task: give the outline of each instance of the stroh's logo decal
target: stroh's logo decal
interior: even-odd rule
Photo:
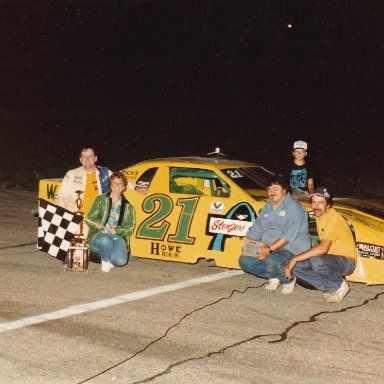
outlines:
[[[236,214],[235,213],[235,217],[240,220],[246,220],[249,216],[250,215]]]
[[[226,239],[232,237],[245,237],[256,218],[256,214],[252,206],[246,202],[241,202],[231,207],[225,215],[214,214],[210,214],[207,216],[206,229],[206,234],[213,237],[208,247],[208,250],[220,251],[224,252]]]
[[[233,236],[246,236],[249,229],[253,224],[252,222],[236,220],[229,219],[223,218],[211,217],[209,223],[209,228],[208,230],[209,234],[223,234]]]

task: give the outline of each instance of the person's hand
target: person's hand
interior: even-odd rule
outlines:
[[[103,229],[103,225],[100,223],[95,223],[95,227],[98,229]]]
[[[115,235],[117,232],[115,228],[108,228],[109,233],[113,235]]]
[[[256,256],[258,260],[264,260],[269,254],[269,246],[265,244],[264,244],[260,251],[258,252],[257,252]]]
[[[292,279],[292,270],[296,264],[297,263],[296,260],[292,259],[290,259],[287,264],[285,270],[285,277],[288,279]]]
[[[145,187],[139,187],[139,186],[135,188],[138,193],[142,195],[147,195],[148,191],[149,190]]]

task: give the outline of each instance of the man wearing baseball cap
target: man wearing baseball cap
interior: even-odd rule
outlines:
[[[354,238],[351,230],[345,219],[332,206],[332,198],[327,188],[323,187],[317,187],[311,196],[310,201],[316,220],[317,231],[320,239],[319,244],[304,252],[296,255],[289,261],[286,267],[285,275],[288,279],[294,276],[310,284],[317,289],[323,291],[323,295],[326,302],[332,303],[336,303],[341,301],[349,291],[350,287],[344,277],[352,274],[355,268],[356,258],[356,251]]]
[[[301,253],[309,249],[311,245],[308,229],[308,215],[303,205],[299,202],[291,197],[286,179],[276,175],[272,175],[266,185],[267,194],[270,200],[261,210],[253,225],[247,233],[247,238],[251,240],[259,241],[263,243],[260,250],[253,256],[243,254],[239,259],[239,264],[242,270],[246,272],[262,278],[269,279],[265,287],[269,291],[275,291],[282,285],[282,294],[290,294],[294,291],[295,285],[295,279],[290,278],[288,279],[284,276],[286,262],[296,254]]]

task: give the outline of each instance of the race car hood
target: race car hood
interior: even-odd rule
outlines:
[[[263,201],[266,203],[268,202],[268,198],[267,194],[264,190],[250,189],[244,189],[251,197],[257,201]]]
[[[384,232],[384,206],[380,203],[375,201],[347,198],[334,198],[334,207],[346,217],[360,221],[366,225],[379,231]],[[268,200],[266,193],[259,190],[246,190],[256,201],[263,201],[267,202]],[[311,210],[308,197],[302,200],[302,202],[308,210]]]
[[[358,220],[364,223],[369,226],[374,228],[379,231],[384,232],[384,209],[383,205],[379,203],[374,201],[346,198],[334,198],[334,207],[339,211],[345,216]]]

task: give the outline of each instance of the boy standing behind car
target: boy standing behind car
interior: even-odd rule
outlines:
[[[289,180],[293,195],[312,194],[314,191],[314,174],[312,166],[305,161],[305,159],[308,153],[307,150],[308,145],[306,141],[299,140],[299,141],[294,142],[292,156],[293,154],[293,164],[291,163],[288,169],[284,172],[284,176]]]

